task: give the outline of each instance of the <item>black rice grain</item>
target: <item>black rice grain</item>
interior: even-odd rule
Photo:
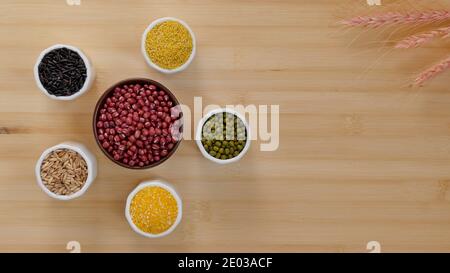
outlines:
[[[59,48],[54,50],[53,50],[46,54],[41,61],[38,68],[39,78],[43,86],[49,94],[56,96],[70,96],[81,90],[87,78],[87,70],[86,65],[80,55],[76,52],[67,48]]]

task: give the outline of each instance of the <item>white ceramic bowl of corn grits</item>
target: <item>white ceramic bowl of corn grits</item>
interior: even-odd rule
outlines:
[[[166,236],[173,232],[180,222],[182,218],[182,202],[180,197],[172,185],[164,181],[158,180],[152,180],[150,181],[146,181],[141,183],[129,194],[126,202],[125,213],[126,218],[129,224],[134,231],[139,234],[145,237],[150,238],[158,238]],[[173,196],[177,203],[178,213],[177,217],[174,223],[170,228],[163,232],[158,234],[147,233],[138,228],[133,221],[131,216],[130,209],[131,203],[136,194],[140,191],[147,187],[160,187],[168,191]]]
[[[238,112],[232,109],[226,108],[222,108],[220,109],[216,109],[211,111],[204,116],[199,122],[197,128],[195,140],[199,149],[204,157],[216,163],[221,164],[228,164],[236,162],[243,158],[245,154],[246,154],[250,147],[251,141],[250,128],[244,116],[243,116]],[[204,124],[206,123],[209,118],[218,113],[229,113],[234,115],[238,117],[243,123],[246,129],[247,138],[243,149],[237,156],[230,159],[222,160],[223,159],[218,159],[210,155],[206,150],[201,142],[202,138],[202,133]]]
[[[183,21],[179,19],[172,17],[163,17],[156,20],[149,24],[149,25],[145,30],[142,35],[141,44],[141,51],[148,65],[158,71],[165,74],[173,74],[185,70],[192,62],[196,54],[196,39],[194,33],[190,27]],[[190,34],[192,38],[192,42],[193,46],[191,54],[186,62],[182,65],[174,69],[168,69],[162,68],[153,62],[146,52],[146,40],[148,32],[160,23],[164,22],[167,21],[174,21],[179,23],[183,25],[187,29]]]
[[[91,88],[95,78],[95,72],[92,64],[86,54],[84,54],[82,50],[74,46],[61,44],[56,44],[43,50],[38,57],[35,64],[34,69],[34,76],[36,84],[39,90],[48,97],[54,100],[58,100],[67,101],[73,100],[79,97],[85,93]],[[46,54],[56,49],[60,49],[61,48],[66,48],[76,52],[82,59],[85,65],[86,69],[86,79],[81,89],[77,92],[69,96],[56,96],[49,93],[42,84],[40,80],[39,73],[39,65]]]
[[[38,185],[47,195],[55,199],[65,201],[74,199],[79,197],[83,195],[87,190],[95,179],[97,175],[97,161],[94,155],[82,144],[75,142],[65,142],[51,147],[44,151],[38,160],[35,167],[35,173]],[[85,182],[82,188],[78,191],[70,195],[59,195],[54,193],[47,188],[44,184],[41,177],[41,167],[44,160],[51,152],[61,149],[65,149],[72,150],[80,154],[85,161],[87,165],[88,174]]]

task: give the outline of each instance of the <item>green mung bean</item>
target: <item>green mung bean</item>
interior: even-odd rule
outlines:
[[[218,159],[225,160],[233,158],[239,155],[243,151],[244,145],[247,139],[247,130],[242,120],[237,116],[231,113],[223,112],[224,113],[219,113],[212,116],[204,123],[202,130],[202,144],[208,154]]]

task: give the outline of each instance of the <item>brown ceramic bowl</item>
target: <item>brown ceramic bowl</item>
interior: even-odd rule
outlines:
[[[93,117],[93,130],[96,141],[98,145],[102,151],[110,160],[119,165],[126,168],[131,169],[139,170],[143,169],[147,169],[155,167],[161,164],[171,157],[175,152],[181,142],[181,140],[178,141],[173,148],[168,154],[167,156],[158,161],[142,167],[138,166],[130,166],[121,162],[115,160],[112,155],[109,154],[108,151],[103,148],[98,138],[96,127],[97,122],[101,106],[105,103],[107,98],[113,93],[115,88],[119,86],[134,84],[141,84],[139,85],[151,84],[156,86],[160,89],[165,91],[169,96],[173,102],[174,106],[179,105],[179,102],[170,90],[160,83],[153,80],[142,78],[131,78],[119,82],[115,84],[105,91],[98,101],[96,105]],[[180,112],[180,118],[184,115]]]

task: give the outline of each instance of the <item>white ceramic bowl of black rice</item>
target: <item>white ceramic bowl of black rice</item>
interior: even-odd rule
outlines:
[[[88,57],[78,48],[70,45],[56,44],[42,51],[39,56],[34,67],[34,75],[37,86],[45,95],[52,99],[59,100],[74,100],[86,92],[90,89],[94,80],[94,70]]]

